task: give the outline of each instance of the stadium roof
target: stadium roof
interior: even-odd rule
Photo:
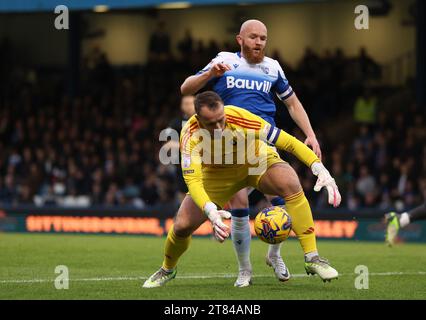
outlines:
[[[234,4],[255,4],[309,2],[306,0],[268,0],[264,1],[258,0],[242,0],[238,1],[234,0],[191,0],[187,1],[143,0],[16,0],[12,1],[4,0],[0,0],[0,13],[13,12],[33,12],[52,11],[59,5],[65,5],[71,10],[95,10],[95,8],[103,8],[106,10],[149,8],[184,8],[192,6]],[[320,0],[309,0],[311,1],[322,1]]]

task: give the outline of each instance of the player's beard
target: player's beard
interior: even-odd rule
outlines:
[[[265,54],[265,48],[261,48],[259,52],[257,53],[255,53],[254,49],[253,49],[249,47],[243,42],[242,49],[244,58],[250,63],[254,63],[256,64],[262,62],[264,58]]]

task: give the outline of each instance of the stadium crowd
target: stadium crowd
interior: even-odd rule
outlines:
[[[395,208],[411,208],[420,203],[426,196],[426,138],[426,125],[424,115],[413,105],[408,112],[399,111],[395,114],[390,114],[383,110],[378,113],[377,120],[373,125],[359,124],[357,133],[348,142],[342,142],[335,144],[329,143],[324,158],[333,175],[342,194],[344,206],[352,210],[363,208],[379,208],[383,210],[387,210]],[[298,169],[299,174],[303,177],[302,181],[305,192],[309,194],[308,199],[313,199],[316,207],[327,207],[327,202],[324,194],[318,196],[313,190],[313,180],[310,172],[304,169],[296,161],[291,164]]]
[[[67,85],[65,76],[50,75],[46,70],[20,63],[7,41],[1,42],[0,61],[0,205],[20,205],[24,204],[78,206],[100,205],[107,206],[132,206],[140,208],[151,205],[177,202],[175,166],[161,164],[158,158],[160,148],[159,133],[179,114],[180,84],[186,76],[199,70],[221,50],[237,51],[231,44],[218,45],[213,39],[206,47],[201,40],[193,40],[189,30],[178,46],[179,55],[173,57],[167,35],[160,29],[151,37],[149,61],[145,66],[115,67],[110,64],[106,54],[96,47],[82,62],[80,94],[72,99],[66,93]],[[407,207],[415,206],[425,197],[426,183],[426,121],[419,108],[412,104],[410,111],[400,111],[394,114],[380,108],[380,92],[372,92],[377,95],[377,108],[371,122],[357,122],[358,133],[336,143],[328,138],[329,120],[340,115],[352,117],[354,106],[362,104],[363,88],[359,84],[380,79],[380,67],[362,47],[357,57],[346,57],[341,49],[320,55],[307,48],[304,56],[298,65],[293,67],[287,64],[276,50],[271,56],[280,61],[291,84],[304,104],[322,145],[325,163],[336,179],[343,198],[342,206],[353,210],[363,207],[393,208],[399,200]],[[313,192],[313,178],[310,172],[293,159],[288,159],[299,173],[305,191],[314,208],[326,207],[325,193],[319,195]],[[279,107],[277,124],[293,134],[298,134],[283,107]]]

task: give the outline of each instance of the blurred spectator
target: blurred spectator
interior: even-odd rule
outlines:
[[[148,205],[152,205],[156,204],[159,198],[159,196],[157,188],[157,178],[154,172],[150,172],[145,178],[141,188],[141,196],[143,201]]]
[[[9,175],[6,175],[3,183],[3,179],[0,179],[0,203],[5,204],[13,204],[17,201],[18,193],[13,176],[11,174],[7,174]]]
[[[355,103],[354,108],[354,121],[358,123],[371,125],[375,123],[376,119],[377,107],[378,109],[377,103],[377,99],[370,88],[365,87],[361,96],[359,96]]]
[[[149,59],[153,62],[162,62],[167,61],[170,57],[171,52],[170,41],[170,37],[166,30],[164,21],[159,21],[154,31],[151,35],[149,41]]]
[[[364,165],[360,169],[359,179],[357,180],[356,187],[356,191],[362,196],[363,196],[365,201],[371,201],[371,198],[374,194],[376,190],[376,183],[375,179],[370,173],[368,167]]]
[[[193,51],[193,46],[194,40],[192,36],[191,30],[187,29],[185,31],[184,37],[183,39],[179,41],[177,46],[181,56],[182,61],[183,60],[187,60],[191,55]]]
[[[375,62],[373,58],[368,55],[367,50],[365,47],[361,47],[359,52],[359,56],[357,59],[362,76],[364,80],[365,81],[369,79],[379,79],[381,75],[381,70],[380,65],[376,62]]]

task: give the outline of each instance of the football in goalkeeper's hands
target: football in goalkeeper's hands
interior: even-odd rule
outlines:
[[[255,219],[254,226],[255,231],[258,237],[263,241],[270,244],[276,244],[285,241],[289,236],[291,229],[292,224],[290,215],[286,211],[282,206],[273,206],[264,209],[258,213]]]

